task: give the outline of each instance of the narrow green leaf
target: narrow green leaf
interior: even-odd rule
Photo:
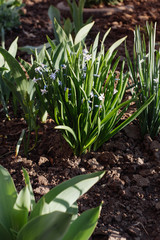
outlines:
[[[31,185],[29,176],[26,170],[23,168],[23,172],[25,180],[25,183],[28,187],[30,193],[30,197],[31,201],[30,210],[32,211],[36,203],[35,204],[35,199],[32,187],[32,185]]]
[[[84,212],[72,223],[64,237],[63,240],[88,240],[92,234],[96,226],[98,219],[100,215],[101,208],[101,204],[99,207],[92,209],[90,209]]]
[[[58,129],[67,131],[71,133],[75,140],[76,142],[77,140],[77,138],[75,132],[74,133],[73,129],[69,128],[71,127],[61,125],[60,126],[56,126],[55,129]]]
[[[76,45],[79,43],[84,40],[90,30],[94,24],[94,22],[90,23],[81,28],[78,32],[75,38],[74,43]]]

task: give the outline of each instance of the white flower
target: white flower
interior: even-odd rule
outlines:
[[[159,81],[159,79],[157,78],[152,80],[156,83],[160,82]]]
[[[98,98],[101,102],[105,97],[103,92],[101,95],[100,93],[100,96]]]
[[[42,95],[46,94],[48,91],[47,92],[46,88],[42,89],[41,90]]]
[[[93,74],[93,76],[98,77],[99,77],[101,76],[97,74]]]
[[[114,89],[113,94],[114,95],[119,91],[116,89]]]
[[[88,54],[88,50],[87,49],[83,49],[83,55],[84,55]]]
[[[91,59],[91,55],[87,54],[88,55],[84,55],[84,59],[85,61],[89,61]]]
[[[42,75],[42,71],[43,71],[42,67],[37,67],[36,69],[35,67],[35,72],[40,74],[41,75]]]
[[[91,98],[95,97],[94,96],[94,94],[92,90],[90,94]]]

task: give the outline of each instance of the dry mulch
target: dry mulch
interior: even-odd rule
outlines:
[[[11,174],[19,191],[24,184],[22,180],[22,166],[26,168],[29,173],[37,200],[50,189],[61,182],[66,180],[79,174],[83,174],[105,169],[106,173],[102,180],[98,183],[86,194],[78,201],[80,212],[98,205],[103,201],[103,207],[97,227],[92,237],[95,240],[101,239],[102,240],[159,240],[160,238],[160,174],[160,138],[152,139],[147,135],[143,141],[141,138],[137,120],[136,120],[105,144],[96,152],[88,153],[78,158],[73,155],[69,147],[65,142],[59,132],[54,129],[54,122],[49,118],[45,124],[40,124],[38,146],[25,158],[21,147],[19,157],[15,158],[15,148],[22,129],[27,127],[20,113],[16,118],[13,114],[12,108],[8,107],[12,121],[8,121],[3,113],[0,114],[0,164],[7,168]],[[88,45],[100,30],[101,32],[101,37],[110,26],[112,30],[106,41],[106,48],[121,37],[127,35],[127,45],[131,54],[133,43],[133,31],[136,24],[144,28],[145,21],[157,21],[157,26],[160,26],[160,2],[155,0],[147,1],[128,0],[124,1],[125,5],[131,4],[134,8],[130,11],[119,12],[110,16],[103,14],[93,16],[95,24],[87,39]],[[39,45],[46,42],[46,34],[53,38],[52,28],[47,13],[50,4],[56,5],[59,1],[50,0],[39,1],[41,0],[25,0],[24,14],[21,18],[21,27],[17,30],[7,33],[6,40],[7,47],[12,42],[17,35],[19,36],[19,46],[30,45]],[[124,57],[124,47],[120,46],[118,54]],[[18,55],[25,59],[29,59],[26,54],[18,52]],[[160,41],[160,29],[157,29],[157,40]],[[85,18],[89,17],[85,14]]]

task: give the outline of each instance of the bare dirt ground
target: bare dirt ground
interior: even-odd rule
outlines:
[[[17,158],[15,158],[15,148],[22,129],[26,127],[25,123],[21,114],[15,117],[10,106],[9,111],[12,121],[8,121],[2,111],[0,113],[0,164],[7,168],[11,174],[14,180],[18,190],[20,190],[24,184],[22,180],[22,166],[28,170],[37,200],[50,189],[61,182],[79,174],[83,174],[105,169],[106,173],[102,180],[78,201],[80,212],[98,205],[103,201],[103,207],[97,227],[92,237],[92,240],[155,240],[160,240],[160,138],[152,139],[145,135],[145,139],[141,139],[137,120],[136,120],[105,144],[96,152],[88,153],[78,158],[74,156],[58,131],[54,129],[54,122],[49,118],[45,124],[40,124],[39,135],[39,139],[37,147],[25,159],[22,150]],[[89,45],[100,30],[102,36],[109,27],[113,27],[106,41],[106,48],[120,38],[127,35],[127,47],[132,54],[133,40],[133,31],[136,25],[141,25],[143,30],[146,21],[157,21],[157,41],[160,41],[160,1],[153,0],[149,1],[127,0],[122,5],[131,5],[134,7],[129,11],[127,10],[113,14],[109,16],[104,14],[93,15],[93,19],[95,24],[87,39]],[[46,34],[53,38],[52,28],[47,13],[50,4],[55,5],[60,1],[52,0],[48,1],[44,0],[25,0],[24,14],[21,18],[22,27],[7,34],[6,41],[7,47],[14,40],[16,36],[19,36],[19,46],[32,45],[37,46],[46,42]],[[118,54],[124,57],[124,46],[120,46]],[[25,53],[17,52],[21,58],[29,59]],[[89,18],[86,14],[84,18]],[[63,15],[68,14],[64,11]]]

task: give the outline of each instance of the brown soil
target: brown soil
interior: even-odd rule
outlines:
[[[48,119],[46,124],[41,124],[39,131],[39,141],[37,147],[25,158],[21,149],[19,156],[15,159],[15,148],[22,129],[26,127],[23,116],[14,117],[10,106],[9,110],[12,121],[8,121],[2,111],[0,115],[0,164],[7,168],[11,174],[19,191],[24,184],[22,180],[22,165],[29,173],[35,194],[37,199],[47,192],[53,187],[61,182],[79,174],[83,174],[103,169],[105,169],[106,173],[102,180],[78,201],[80,212],[98,205],[103,201],[103,207],[97,227],[92,237],[95,240],[102,239],[117,240],[160,240],[160,174],[160,138],[152,139],[147,135],[143,141],[141,138],[137,120],[136,120],[105,144],[96,152],[89,153],[78,158],[73,155],[70,149],[63,139],[59,132],[54,129],[54,124],[52,120]],[[101,31],[102,36],[108,28],[112,26],[112,30],[106,42],[106,48],[120,38],[127,35],[127,43],[130,53],[132,52],[133,40],[133,31],[136,24],[144,27],[146,20],[155,22],[156,20],[158,28],[160,24],[160,4],[159,0],[132,0],[134,1],[126,0],[123,4],[130,4],[134,6],[133,11],[125,11],[108,16],[102,14],[93,16],[95,24],[87,39],[89,44],[99,31]],[[19,36],[19,46],[30,45],[36,46],[46,42],[46,34],[53,38],[51,25],[47,13],[48,8],[51,4],[55,5],[60,1],[52,0],[25,0],[24,14],[21,18],[22,25],[18,30],[7,33],[6,40],[6,45],[9,46],[16,36]],[[124,46],[119,47],[119,55],[124,56]],[[27,55],[19,52],[18,55],[23,58],[28,59]],[[160,41],[160,29],[157,29],[157,40]]]

